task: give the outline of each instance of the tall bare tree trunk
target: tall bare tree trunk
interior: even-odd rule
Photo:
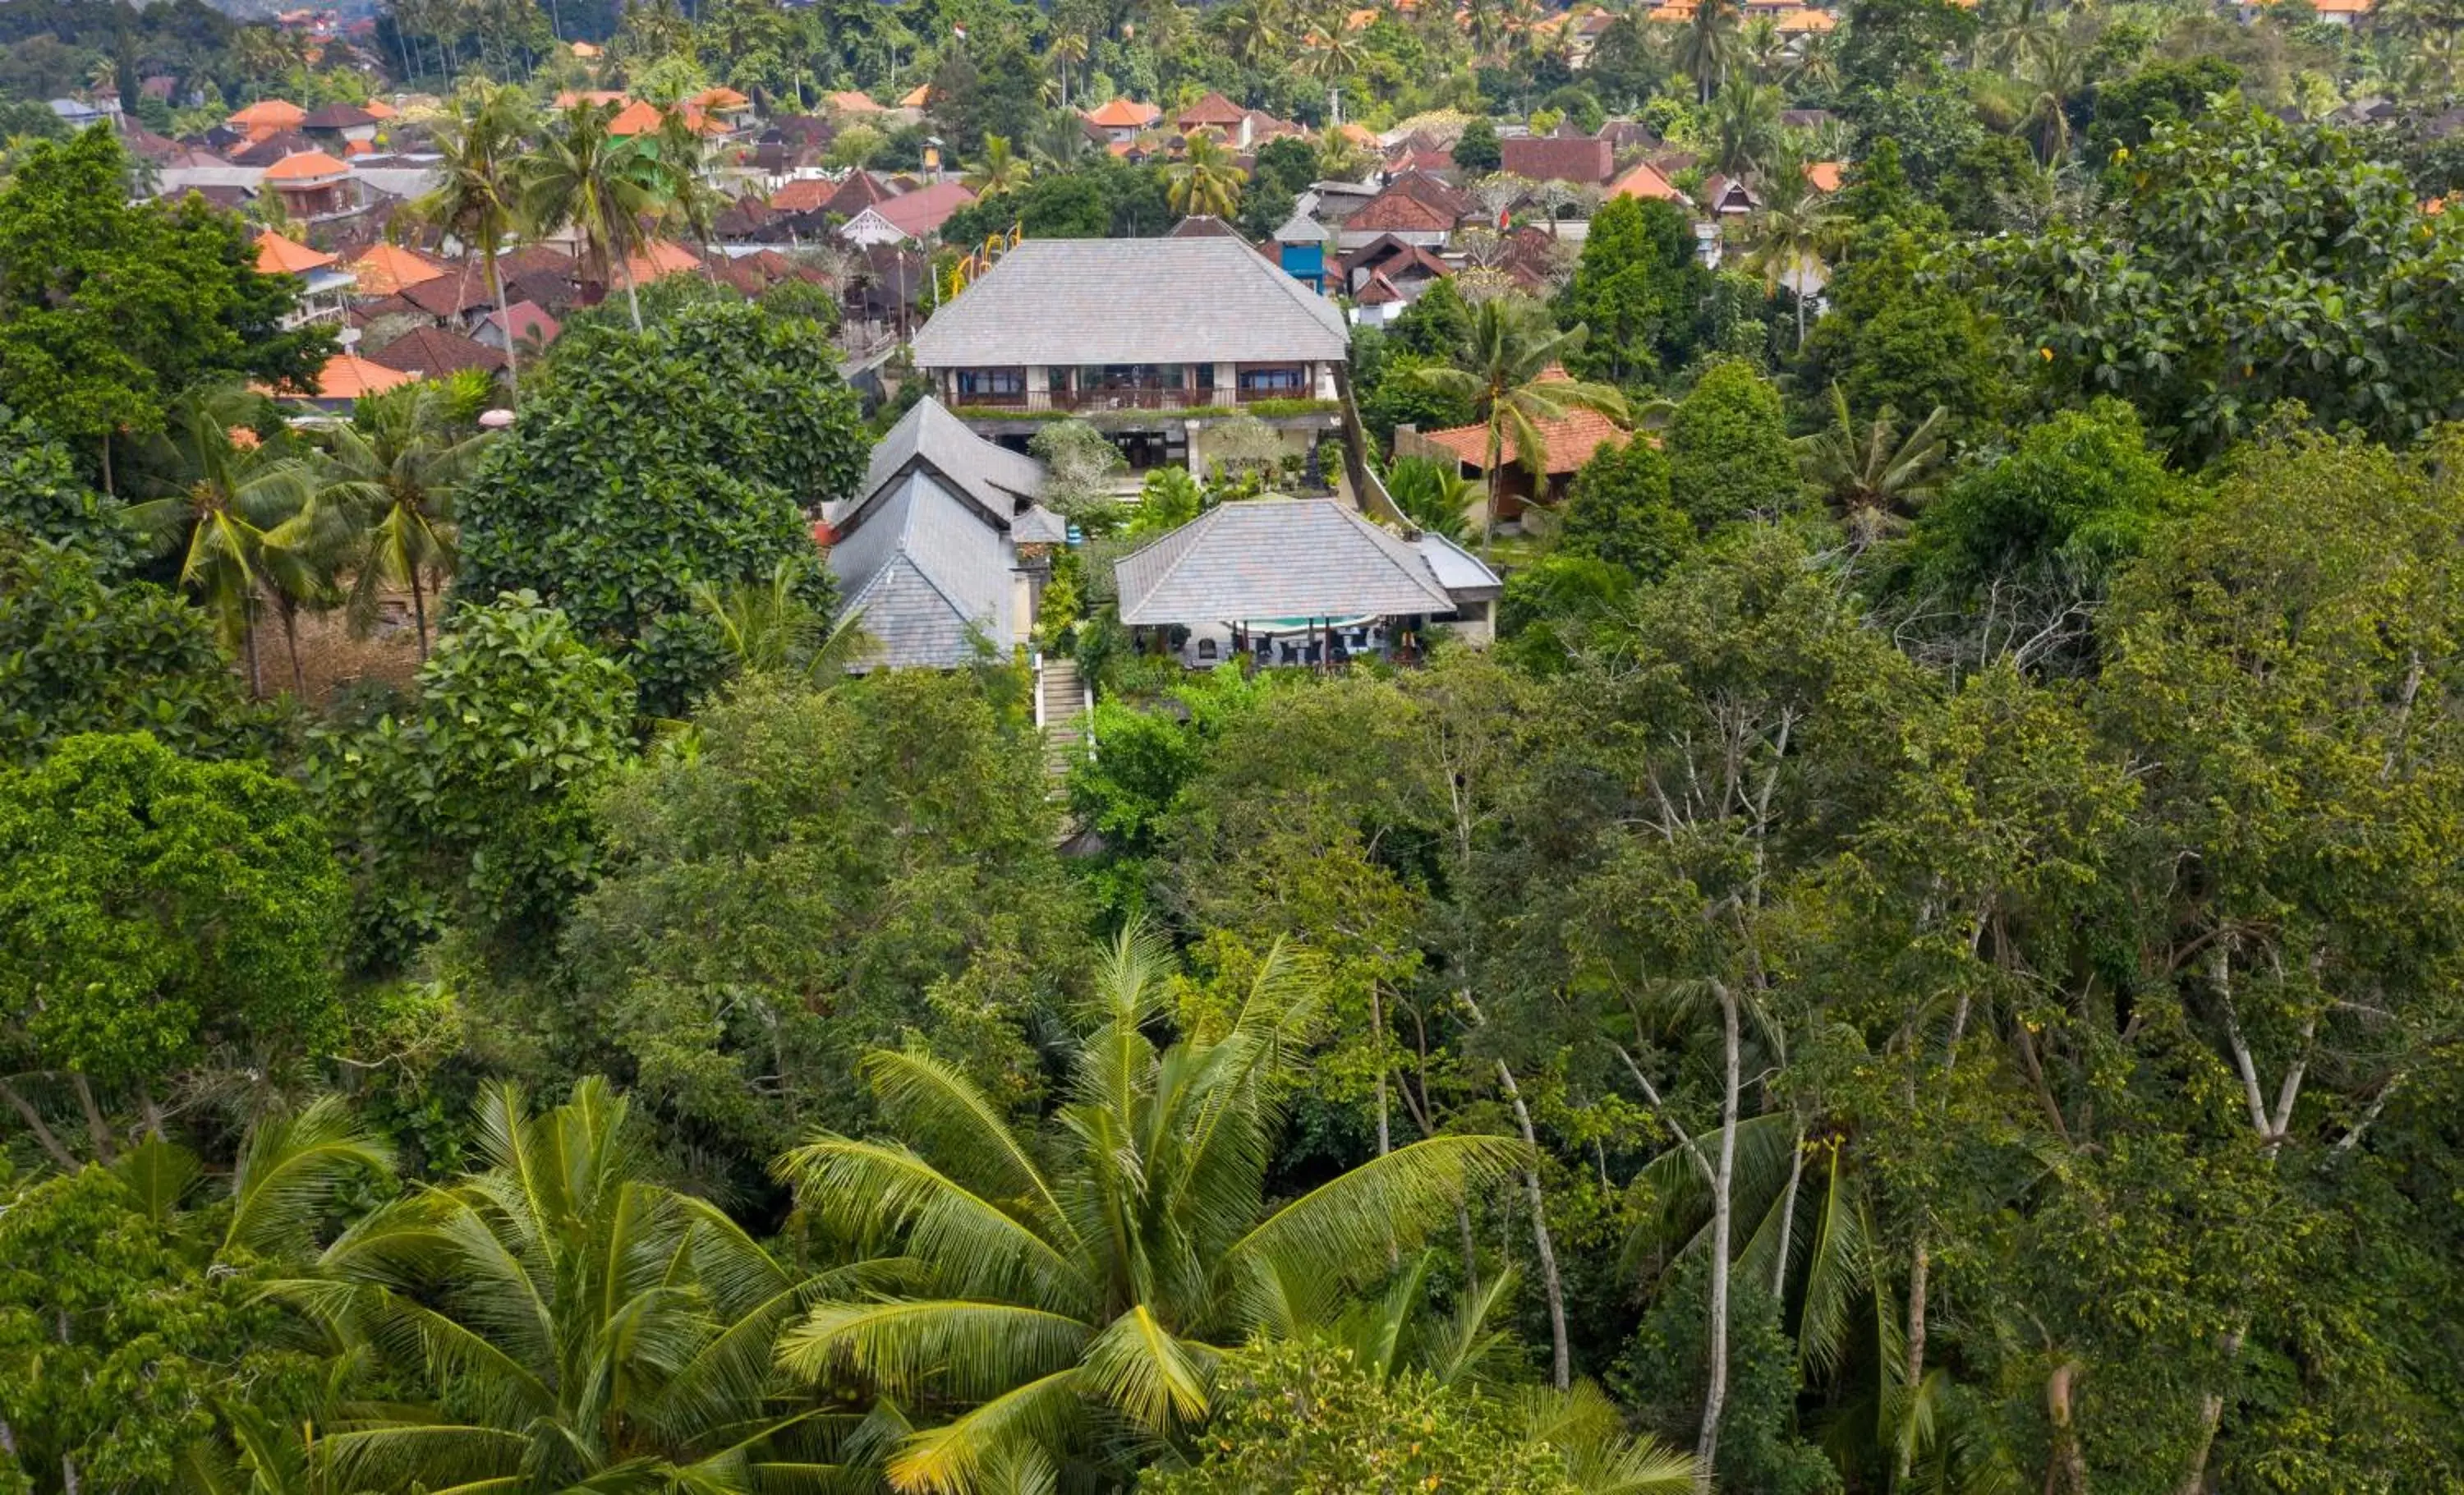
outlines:
[[[1532,1211],[1535,1250],[1541,1270],[1551,1334],[1553,1387],[1562,1392],[1571,1385],[1571,1361],[1561,1279],[1546,1217],[1544,1198],[1537,1164],[1538,1145],[1530,1114],[1507,1064],[1502,1059],[1496,1064],[1503,1088],[1508,1098],[1530,1159],[1524,1168],[1524,1186]]]
[[[429,656],[429,640],[420,566],[415,561],[409,568],[409,584],[413,605],[419,658],[424,663]]]
[[[66,1149],[36,1109],[6,1080],[0,1078],[0,1101],[5,1101],[27,1125],[31,1133],[48,1156],[65,1172],[74,1172],[78,1166],[77,1158]]]
[[[2052,1443],[2044,1486],[2045,1495],[2055,1495],[2057,1490],[2067,1491],[2067,1495],[2087,1495],[2089,1484],[2088,1469],[2075,1432],[2072,1406],[2075,1383],[2079,1369],[2076,1361],[2065,1359],[2049,1374],[2045,1391]]]
[[[297,605],[286,600],[276,605],[285,638],[287,654],[296,697],[304,704],[306,700],[304,674],[297,649],[296,627]]]
[[[1774,1304],[1784,1311],[1785,1291],[1793,1246],[1793,1220],[1802,1180],[1805,1139],[1804,1125],[1801,1116],[1796,1122],[1789,1180],[1784,1195],[1771,1288]]]
[[[501,277],[497,244],[492,242],[486,248],[483,255],[493,296],[499,317],[503,319],[506,345],[508,398],[511,405],[518,406],[518,360],[516,344],[517,341],[509,315]]]
[[[1741,1081],[1741,1032],[1737,998],[1726,982],[1714,984],[1722,1011],[1724,1069],[1721,1132],[1713,1176],[1713,1211],[1710,1243],[1710,1299],[1708,1308],[1706,1389],[1697,1449],[1696,1489],[1705,1495],[1713,1488],[1715,1463],[1728,1372],[1728,1311],[1733,1178]]]

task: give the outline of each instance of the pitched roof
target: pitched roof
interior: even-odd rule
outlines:
[[[1199,624],[1282,618],[1416,615],[1450,611],[1454,605],[1417,548],[1333,499],[1267,499],[1224,502],[1116,561],[1120,620],[1131,625]]]
[[[300,121],[300,127],[307,129],[344,129],[372,125],[378,122],[378,117],[367,110],[345,103],[331,103],[310,112]]]
[[[921,238],[936,231],[949,216],[976,200],[976,194],[957,180],[947,180],[884,200],[873,206],[873,210],[908,236]]]
[[[350,353],[341,353],[329,360],[314,377],[315,398],[320,400],[353,399],[415,382],[414,376],[383,365]]]
[[[372,99],[361,106],[363,112],[379,122],[395,118],[398,112],[390,105],[381,100]]]
[[[1217,216],[1210,214],[1188,214],[1179,219],[1165,236],[1175,238],[1206,237],[1241,237],[1239,231]]]
[[[1452,270],[1427,249],[1387,234],[1342,254],[1340,265],[1347,275],[1365,268],[1394,270],[1414,267],[1439,276],[1450,275]]]
[[[275,99],[252,103],[229,116],[225,122],[237,130],[245,132],[260,129],[286,130],[297,127],[308,117],[305,110],[286,100]]]
[[[917,85],[899,99],[899,107],[916,109],[920,110],[928,106],[931,100],[931,86],[929,81]]]
[[[1006,523],[1023,502],[1032,502],[1043,491],[1045,473],[1043,463],[978,435],[935,399],[927,397],[914,406],[874,445],[861,495],[838,527],[843,535],[861,527],[863,510],[902,468],[920,458],[936,469],[989,517]]]
[[[818,206],[823,212],[850,218],[868,207],[886,201],[894,194],[883,181],[869,171],[857,169],[838,184],[821,183],[825,190]],[[774,198],[774,206],[786,209],[785,204]],[[800,208],[792,210],[809,210]]]
[[[1344,231],[1394,231],[1441,232],[1453,231],[1461,215],[1427,202],[1416,192],[1390,187],[1342,222]]]
[[[1780,15],[1776,21],[1776,30],[1783,34],[1830,33],[1837,27],[1837,21],[1826,11],[1810,8],[1792,11]]]
[[[302,275],[336,264],[335,256],[321,253],[267,230],[256,240],[256,268],[259,273],[271,275]]]
[[[1500,142],[1502,171],[1536,181],[1551,180],[1583,185],[1597,185],[1609,180],[1614,168],[1612,148],[1607,141],[1593,137],[1513,137]]]
[[[492,327],[501,333],[509,330],[515,342],[531,341],[542,346],[554,341],[561,332],[561,326],[557,319],[538,304],[528,300],[520,300],[502,310],[490,312],[482,320],[482,325]]]
[[[1400,291],[1382,270],[1373,274],[1367,285],[1362,288],[1356,299],[1363,306],[1381,305],[1400,302],[1405,299]]]
[[[348,266],[357,276],[359,293],[373,296],[390,295],[406,287],[437,277],[447,273],[438,263],[409,249],[381,241],[366,248],[348,259]]]
[[[1211,92],[1179,114],[1175,121],[1184,131],[1202,126],[1235,128],[1246,119],[1247,111],[1233,103],[1221,92]]]
[[[312,182],[348,175],[351,168],[347,164],[320,150],[313,150],[286,156],[265,171],[265,180],[272,182]]]
[[[365,356],[367,361],[397,371],[422,377],[439,377],[473,367],[493,371],[505,367],[505,354],[467,337],[431,326],[415,328]]]
[[[693,99],[692,102],[706,110],[737,110],[749,107],[751,102],[747,96],[732,88],[721,85],[706,89]]]
[[[1025,240],[925,323],[913,341],[914,359],[921,366],[951,367],[1065,363],[1337,361],[1348,353],[1349,334],[1342,312],[1238,240],[1198,237],[1146,240]]]
[[[319,143],[297,131],[281,131],[264,135],[231,152],[228,158],[232,165],[263,168],[269,167],[293,155],[319,150]]]
[[[1570,409],[1562,418],[1538,420],[1533,423],[1542,440],[1546,469],[1551,474],[1573,472],[1587,462],[1602,444],[1623,448],[1633,436],[1604,416],[1589,410]],[[1485,424],[1421,433],[1424,439],[1442,448],[1463,463],[1485,472],[1488,429]],[[1506,433],[1499,459],[1502,466],[1512,466],[1520,461],[1520,449],[1510,429]]]
[[[1843,164],[1838,162],[1813,162],[1804,164],[1802,169],[1805,179],[1816,191],[1826,193],[1838,191],[1842,183]]]
[[[645,285],[670,275],[698,271],[703,267],[700,258],[688,249],[672,241],[659,240],[649,244],[642,251],[627,257],[624,266],[636,285]]]
[[[863,93],[850,91],[829,93],[825,99],[827,106],[841,113],[867,114],[886,112],[883,106]]]
[[[1162,110],[1155,104],[1116,98],[1085,115],[1089,122],[1108,128],[1124,128],[1142,129],[1160,121]]]
[[[1607,187],[1605,196],[1610,199],[1623,196],[1642,200],[1656,199],[1685,204],[1688,200],[1663,174],[1648,163],[1638,163]]]
[[[550,272],[569,278],[575,274],[577,263],[572,254],[549,246],[533,244],[519,246],[498,255],[499,275],[510,280],[513,276]]]
[[[863,658],[868,667],[956,668],[975,661],[979,642],[1003,654],[1015,644],[1012,519],[1043,484],[1043,465],[977,436],[929,398],[911,410],[876,446],[869,461],[864,497],[829,525],[832,540],[826,562],[847,598],[846,613],[859,619],[868,642]]]
[[[484,275],[476,267],[465,264],[453,267],[438,276],[401,287],[397,294],[417,310],[439,319],[458,317],[473,309],[493,306],[494,301]]]

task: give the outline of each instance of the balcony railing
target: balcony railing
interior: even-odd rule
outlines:
[[[955,397],[957,405],[973,409],[1077,413],[1205,408],[1312,400],[1311,389],[1249,389],[1141,386],[1110,386],[1089,389],[1027,391],[1006,393],[960,392]]]

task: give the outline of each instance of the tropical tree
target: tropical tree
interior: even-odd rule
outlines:
[[[1741,74],[1731,77],[1708,102],[1713,166],[1730,177],[1760,176],[1780,157],[1786,143],[1781,122],[1782,95],[1777,87],[1759,83]]]
[[[455,568],[452,496],[494,434],[489,432],[463,433],[451,429],[446,389],[423,381],[367,397],[359,403],[352,421],[320,433],[325,454],[319,498],[346,515],[353,532],[347,615],[356,632],[371,628],[379,616],[385,587],[405,587],[410,593],[420,655],[425,660],[429,646],[427,594],[441,589]]]
[[[1316,975],[1279,943],[1265,956],[1236,1015],[1161,1046],[1148,1034],[1164,1021],[1168,957],[1158,940],[1137,927],[1122,934],[1096,973],[1086,1015],[1094,1024],[1073,1056],[1063,1106],[1043,1127],[1012,1128],[991,1096],[924,1050],[875,1051],[865,1069],[895,1142],[823,1134],[781,1161],[809,1224],[837,1239],[891,1242],[922,1270],[932,1296],[834,1295],[781,1338],[780,1362],[800,1376],[828,1387],[867,1388],[904,1406],[957,1402],[968,1410],[909,1437],[889,1462],[889,1482],[902,1492],[980,1489],[999,1472],[1041,1471],[1091,1412],[1149,1442],[1186,1435],[1210,1415],[1217,1366],[1243,1338],[1323,1321],[1347,1292],[1389,1275],[1392,1253],[1414,1246],[1475,1190],[1505,1177],[1521,1154],[1510,1139],[1485,1135],[1436,1135],[1384,1154],[1276,1207],[1264,1195],[1283,1098],[1324,1015]]]
[[[341,1408],[317,1445],[342,1488],[743,1491],[829,1479],[837,1448],[855,1419],[775,1398],[770,1349],[780,1327],[815,1300],[882,1275],[865,1270],[811,1276],[775,1258],[715,1206],[652,1181],[653,1154],[624,1098],[596,1077],[577,1083],[566,1105],[534,1115],[518,1088],[498,1085],[482,1092],[474,1118],[475,1145],[488,1166],[454,1184],[385,1203],[346,1230],[307,1270],[269,1285],[268,1293],[307,1312],[341,1352],[375,1352],[431,1398],[427,1404],[371,1403]]]
[[[702,251],[704,275],[715,284],[717,275],[709,258],[710,246],[717,239],[715,217],[730,206],[730,201],[709,179],[706,171],[711,145],[681,108],[664,112],[659,129],[647,138],[662,220],[688,234]]]
[[[2048,30],[2028,35],[2026,46],[2029,63],[2022,76],[2030,92],[2028,112],[2020,126],[2033,135],[2040,161],[2051,164],[2067,156],[2071,145],[2073,102],[2087,84],[2090,48],[2068,32]]]
[[[615,108],[583,100],[567,109],[556,126],[543,132],[533,154],[524,159],[520,179],[521,215],[535,231],[545,232],[569,228],[581,236],[586,259],[603,287],[608,284],[611,268],[623,277],[635,332],[643,330],[638,293],[628,260],[646,242],[645,221],[663,209],[660,174],[641,140],[616,136],[607,129]]]
[[[1067,108],[1069,70],[1086,62],[1089,53],[1089,38],[1084,31],[1072,29],[1058,33],[1052,38],[1046,50],[1046,56],[1055,69],[1060,87],[1060,102],[1064,108]]]
[[[1397,461],[1387,478],[1388,491],[1402,513],[1419,528],[1458,542],[1465,538],[1469,515],[1480,495],[1473,481],[1462,475],[1456,464],[1436,462],[1426,458],[1409,457]]]
[[[1539,305],[1503,296],[1481,303],[1472,313],[1467,344],[1460,355],[1460,366],[1425,365],[1409,370],[1408,376],[1442,395],[1466,402],[1486,429],[1485,462],[1489,490],[1482,519],[1484,549],[1490,541],[1501,497],[1506,446],[1510,440],[1521,464],[1537,478],[1545,475],[1551,454],[1537,423],[1562,419],[1573,409],[1587,409],[1622,421],[1630,414],[1623,395],[1612,386],[1567,378],[1564,361],[1578,355],[1587,336],[1583,325],[1555,329]]]
[[[519,206],[522,142],[531,129],[531,108],[526,92],[513,84],[465,90],[434,130],[435,186],[413,206],[416,216],[479,251],[496,306],[505,305],[499,260],[504,240],[516,230]],[[506,348],[508,391],[518,402],[518,354],[510,338]]]
[[[1768,294],[1784,285],[1791,291],[1796,321],[1796,344],[1801,350],[1806,338],[1806,307],[1828,278],[1827,254],[1839,233],[1840,219],[1831,194],[1816,189],[1798,161],[1784,159],[1763,185],[1760,207],[1750,224],[1756,244],[1750,263],[1761,275]]]
[[[1865,544],[1888,530],[1903,528],[1918,506],[1936,493],[1947,450],[1947,410],[1939,406],[1904,434],[1900,430],[1897,413],[1887,406],[1862,426],[1852,419],[1846,397],[1836,385],[1831,388],[1832,422],[1821,430],[1794,440],[1805,480],[1842,512],[1857,541]]]
[[[1249,174],[1237,165],[1232,151],[1209,130],[1200,130],[1188,137],[1184,158],[1167,167],[1167,200],[1174,211],[1186,215],[1209,215],[1229,220],[1238,210],[1242,190]]]
[[[1734,0],[1703,0],[1677,39],[1673,59],[1680,70],[1697,83],[1699,101],[1707,105],[1743,52],[1738,8]]]
[[[176,402],[168,416],[165,443],[174,480],[161,496],[130,506],[131,517],[182,550],[179,582],[196,592],[227,647],[244,654],[253,692],[262,693],[262,681],[253,627],[259,604],[277,597],[302,602],[319,595],[324,581],[315,561],[290,531],[278,543],[274,535],[312,501],[316,485],[307,465],[239,423],[262,403],[234,387],[193,390]],[[295,688],[305,693],[293,632],[291,652]]]
[[[991,197],[1014,192],[1024,186],[1032,174],[1031,162],[1014,152],[1012,140],[998,134],[987,134],[984,139],[984,152],[980,159],[968,166],[961,179],[964,186],[980,197]]]

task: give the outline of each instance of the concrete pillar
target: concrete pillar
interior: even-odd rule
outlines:
[[[1336,393],[1333,368],[1331,363],[1319,363],[1313,365],[1314,398],[1322,401],[1336,399]]]
[[[1225,406],[1238,404],[1237,366],[1230,363],[1219,362],[1214,364],[1214,390],[1213,403]]]

